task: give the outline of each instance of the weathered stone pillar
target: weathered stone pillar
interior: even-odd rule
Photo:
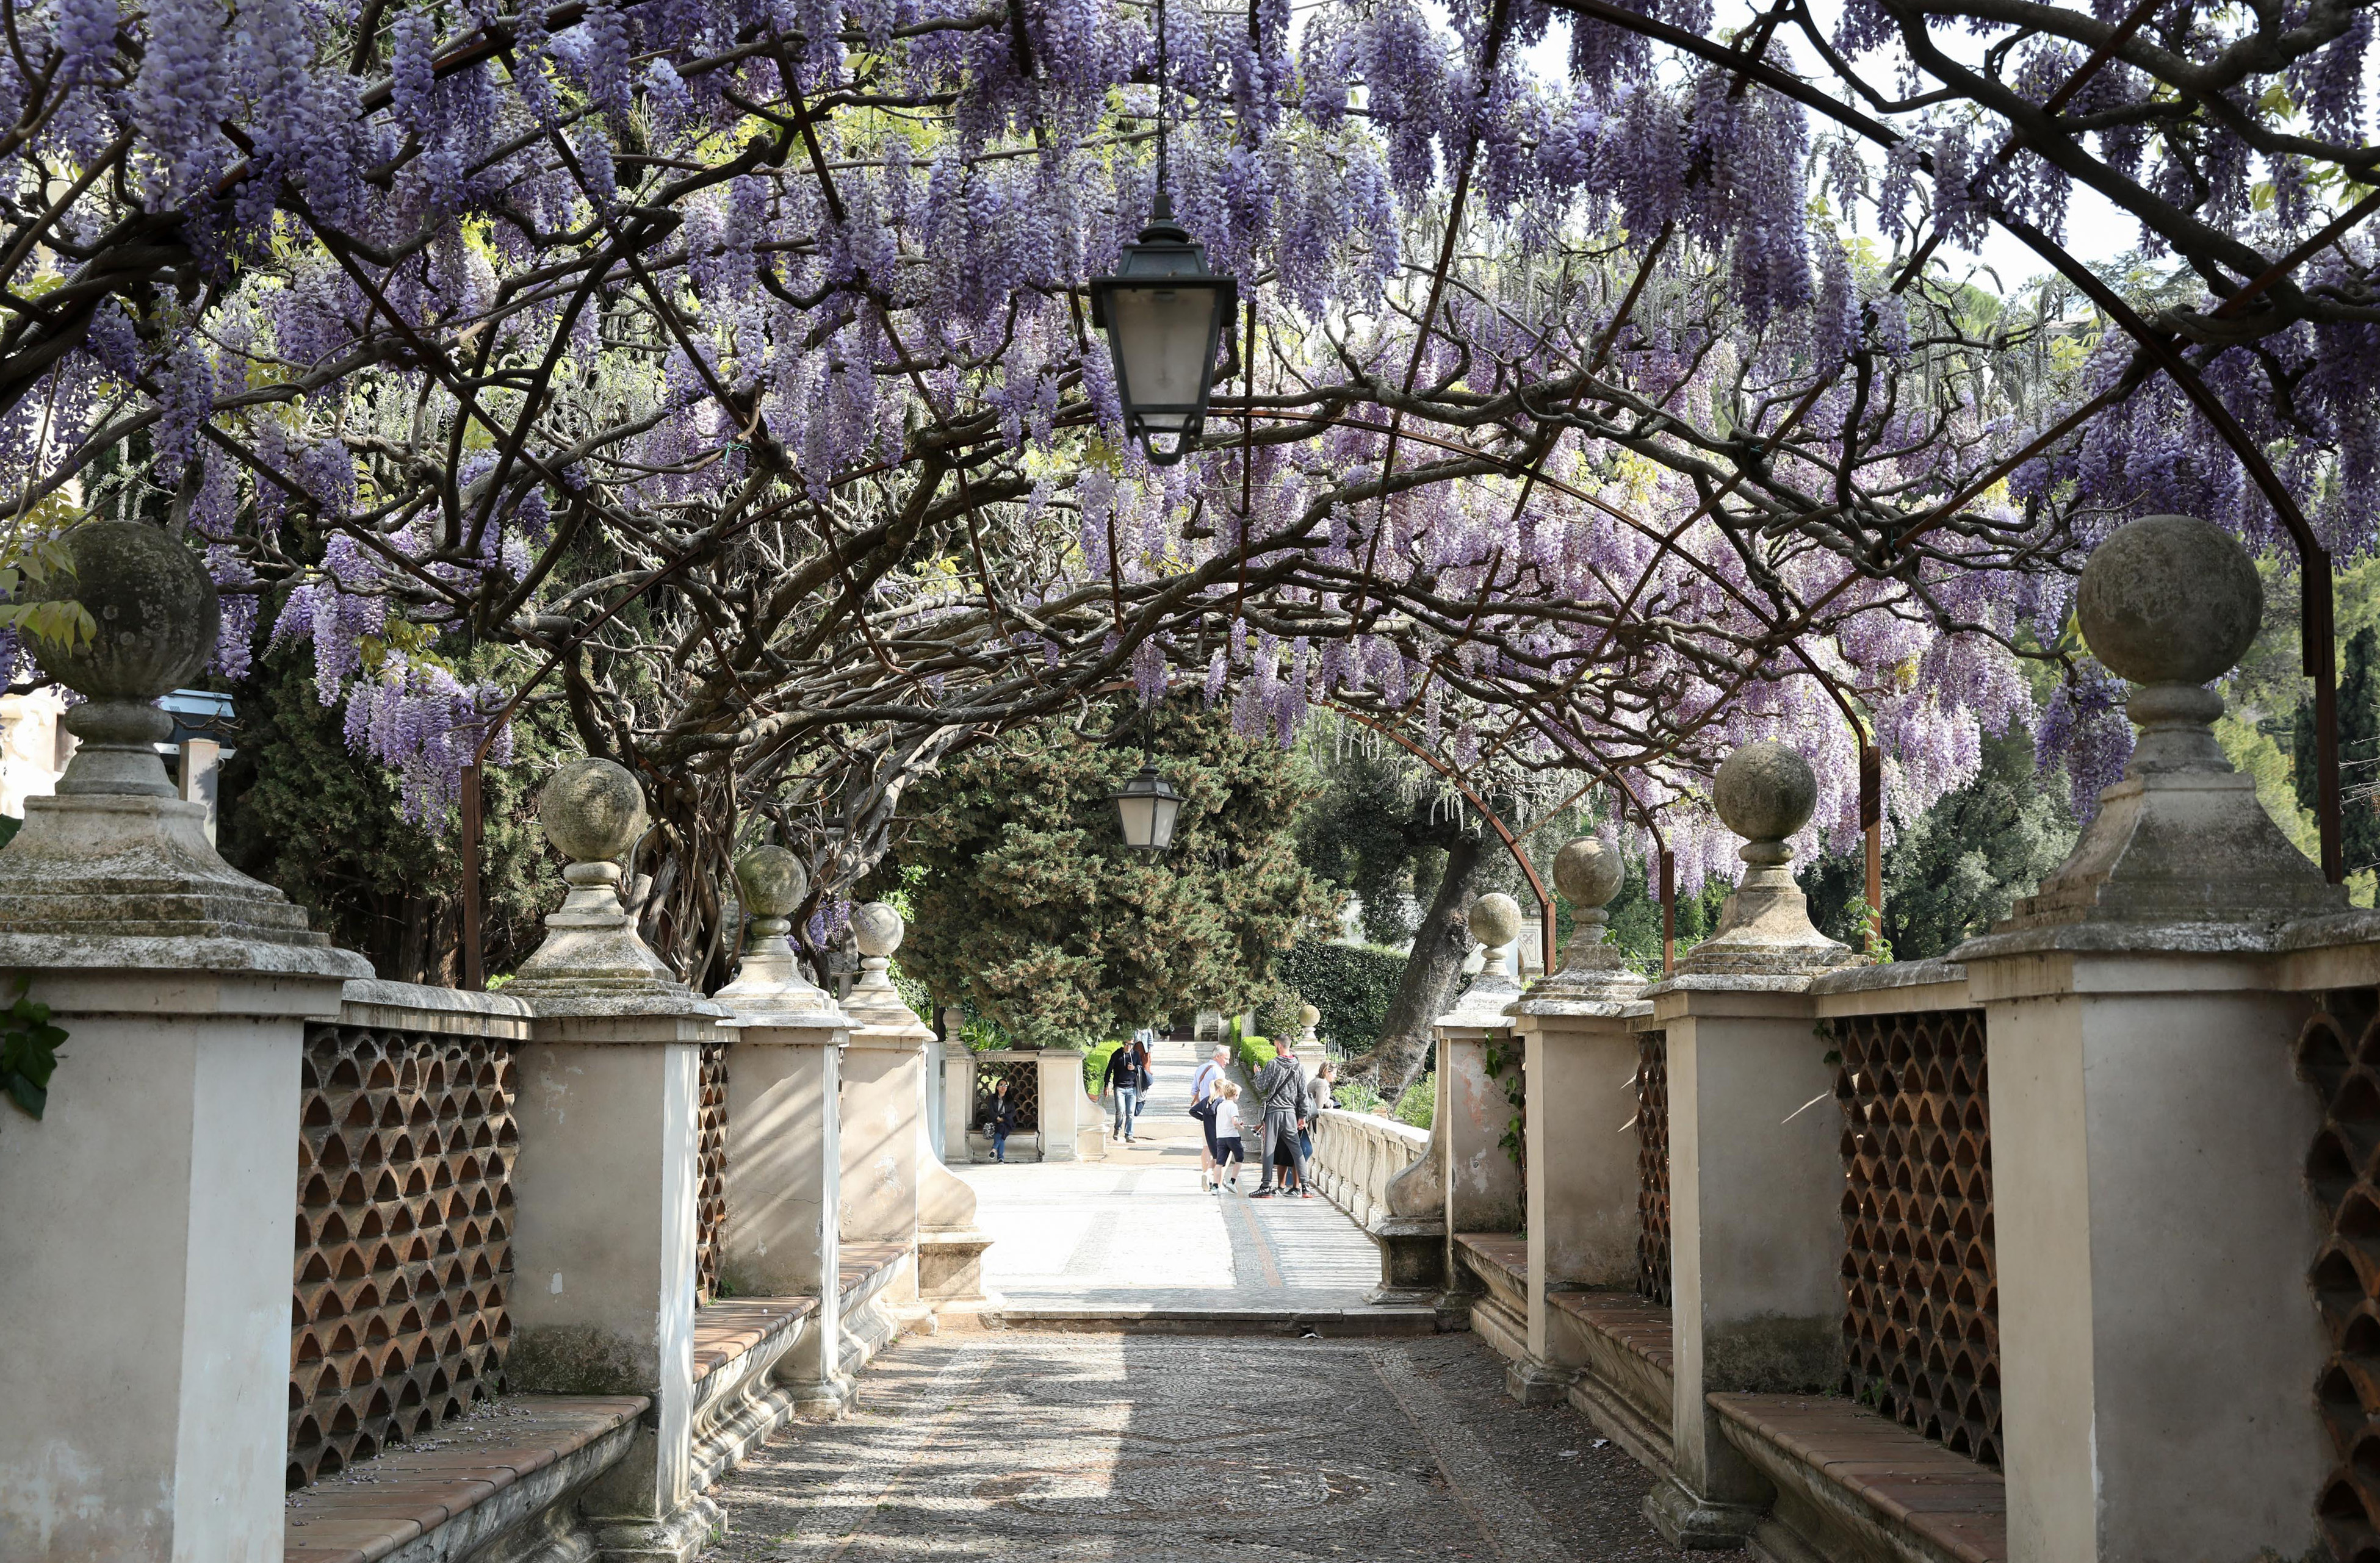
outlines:
[[[336,1015],[343,979],[372,975],[362,958],[333,949],[279,893],[230,869],[207,839],[204,805],[178,801],[153,748],[172,729],[153,701],[199,672],[214,645],[218,611],[214,589],[188,550],[158,528],[103,521],[67,534],[75,569],[60,578],[99,624],[91,644],[39,650],[46,669],[88,697],[64,721],[83,742],[53,797],[28,797],[24,829],[0,854],[0,980],[23,979],[66,1035],[40,1121],[0,1105],[0,1556],[10,1559],[278,1563],[283,1548],[294,1218],[304,1019]]]
[[[1381,1253],[1383,1279],[1366,1300],[1375,1304],[1428,1303],[1456,1314],[1468,1308],[1452,1254],[1454,1235],[1463,1231],[1513,1230],[1519,1224],[1524,1194],[1516,1165],[1499,1143],[1511,1116],[1511,1106],[1487,1071],[1486,1048],[1491,1037],[1510,1046],[1512,1022],[1506,1009],[1521,995],[1506,963],[1491,955],[1455,1010],[1435,1022],[1435,1099],[1429,1146],[1414,1165],[1389,1181],[1385,1211],[1366,1227]],[[1492,951],[1512,944],[1519,922],[1518,905],[1506,896],[1490,894],[1475,901],[1468,917],[1473,937]]]
[[[820,1300],[816,1322],[774,1369],[776,1380],[795,1391],[796,1412],[808,1417],[838,1417],[848,1404],[853,1385],[840,1373],[839,1233],[841,1168],[838,1102],[841,1055],[851,1022],[824,991],[806,979],[788,938],[790,915],[805,898],[807,876],[793,853],[764,845],[744,854],[735,866],[743,904],[754,915],[736,979],[715,995],[735,1038],[729,1067],[724,1217],[721,1272],[728,1293],[740,1297],[798,1295]]]
[[[1558,1401],[1583,1364],[1573,1341],[1555,1328],[1547,1295],[1557,1290],[1632,1287],[1636,1269],[1638,1171],[1635,1139],[1622,1131],[1635,1112],[1634,1080],[1638,1048],[1626,1018],[1645,1009],[1639,998],[1645,985],[1605,941],[1608,904],[1621,884],[1621,856],[1588,837],[1567,844],[1554,859],[1554,880],[1573,909],[1575,929],[1560,971],[1533,987],[1511,1008],[1524,1050],[1526,1086],[1525,1167],[1528,1255],[1527,1356],[1508,1371],[1508,1388],[1524,1405]]]
[[[1069,1161],[1082,1159],[1081,1104],[1085,1092],[1083,1070],[1086,1054],[1081,1048],[1044,1048],[1037,1055],[1037,1081],[1042,1161]]]
[[[2228,671],[2253,640],[2264,605],[2256,570],[2231,538],[2204,520],[2159,515],[2121,527],[2091,558],[2077,595],[2081,629],[2099,660],[2132,682],[2128,712],[2143,732],[2138,748],[2065,864],[1997,930],[1953,951],[1986,1011],[2010,1556],[2019,1563],[2144,1563],[2153,1558],[2310,1556],[2320,1547],[2313,1493],[2329,1457],[2312,1392],[2325,1353],[2304,1277],[2323,1234],[2301,1173],[2320,1113],[2289,1062],[2306,1001],[2272,989],[2275,934],[2282,922],[2345,909],[2345,898],[2281,835],[2209,730],[2223,702],[2204,685]]]
[[[548,840],[569,859],[565,906],[547,918],[548,937],[507,989],[533,1006],[532,1041],[519,1049],[513,1310],[516,1331],[505,1371],[514,1389],[578,1394],[644,1394],[653,1399],[634,1450],[580,1499],[605,1559],[689,1559],[701,1549],[718,1509],[690,1489],[699,1045],[716,1040],[723,1011],[683,985],[638,938],[618,898],[619,858],[635,843],[646,818],[636,778],[613,761],[588,757],[562,766],[540,794],[540,815]]]
[[[1309,1080],[1313,1079],[1329,1056],[1327,1049],[1316,1031],[1320,1015],[1318,1009],[1311,1003],[1302,1003],[1300,1007],[1301,1031],[1293,1050]]]
[[[961,1038],[962,1016],[956,1006],[945,1008],[946,1057],[942,1082],[943,1102],[941,1119],[941,1158],[946,1165],[967,1165],[975,1160],[968,1137],[972,1125],[976,1070],[974,1055]]]
[[[922,1140],[921,1078],[924,1041],[931,1033],[901,1000],[889,977],[889,960],[905,931],[897,911],[879,902],[856,907],[852,921],[855,939],[863,958],[861,975],[844,1002],[853,1025],[842,1095],[843,1146],[842,1222],[846,1242],[901,1244],[913,1261],[884,1298],[887,1306],[899,1310],[917,1302],[915,1258],[919,1218],[919,1184]]]
[[[977,1198],[973,1189],[947,1169],[929,1145],[923,1111],[923,1079],[917,1085],[917,1110],[911,1115],[914,1178],[908,1216],[915,1255],[916,1300],[936,1309],[978,1309],[986,1300],[981,1282],[981,1257],[992,1240],[977,1226]],[[887,963],[905,931],[897,911],[880,903],[862,908],[854,924],[868,941],[862,947],[871,959],[850,1000],[856,1037],[884,1039],[888,1057],[896,1038],[909,1038],[921,1072],[931,1031],[905,1003],[888,979]]]
[[[1828,1105],[1833,1084],[1806,988],[1816,973],[1850,962],[1850,951],[1815,931],[1790,869],[1787,838],[1805,825],[1815,804],[1815,780],[1802,756],[1778,744],[1752,743],[1731,754],[1715,777],[1714,802],[1723,822],[1748,841],[1739,853],[1748,868],[1722,912],[1718,934],[1683,956],[1676,974],[1648,990],[1667,1038],[1674,1342],[1674,1481],[1658,1485],[1646,1500],[1647,1515],[1673,1545],[1739,1546],[1770,1497],[1768,1484],[1722,1437],[1705,1397],[1714,1391],[1824,1391],[1842,1375],[1840,1115]]]

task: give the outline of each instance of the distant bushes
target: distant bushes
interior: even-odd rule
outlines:
[[[1378,1038],[1406,963],[1406,956],[1376,947],[1342,944],[1306,937],[1279,957],[1275,970],[1281,982],[1321,1013],[1317,1031],[1343,1052],[1364,1053]]]

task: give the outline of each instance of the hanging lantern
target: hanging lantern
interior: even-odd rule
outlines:
[[[1124,845],[1137,850],[1162,851],[1170,849],[1183,797],[1157,771],[1153,763],[1145,763],[1139,773],[1108,796],[1117,808]]]
[[[1163,466],[1177,463],[1201,438],[1221,336],[1237,308],[1237,279],[1209,272],[1203,248],[1172,221],[1170,198],[1160,188],[1151,219],[1135,243],[1125,245],[1117,274],[1094,278],[1090,284],[1092,322],[1108,333],[1127,431],[1142,443],[1151,462]]]

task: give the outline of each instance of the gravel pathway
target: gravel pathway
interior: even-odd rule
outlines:
[[[1381,1559],[1475,1559],[1524,1563],[1676,1563],[1638,1514],[1649,1476],[1569,1408],[1522,1409],[1502,1393],[1502,1363],[1467,1335],[1378,1343],[993,1333],[914,1339],[892,1349],[863,1375],[861,1409],[842,1424],[792,1428],[712,1490],[728,1516],[717,1559],[853,1563],[1308,1563]]]

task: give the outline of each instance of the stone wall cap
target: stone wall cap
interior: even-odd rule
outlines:
[[[533,992],[528,996],[530,1014],[540,1019],[674,1016],[727,1021],[731,1013],[724,1008],[688,990],[678,993],[645,991]]]
[[[1670,993],[1725,992],[1803,994],[1809,992],[1816,975],[1812,973],[1788,974],[1748,972],[1722,973],[1681,973],[1656,983],[1645,994],[1647,1001]]]
[[[1641,998],[1599,1000],[1581,998],[1557,992],[1541,996],[1533,993],[1510,1007],[1508,1012],[1517,1017],[1619,1018],[1651,1012],[1650,1000]]]
[[[2267,955],[2278,952],[2278,930],[2267,925],[2229,922],[2130,922],[2108,920],[2023,927],[1984,935],[1962,942],[1949,952],[1948,959],[1965,965],[2044,953],[2084,953],[2203,955]]]
[[[790,1008],[773,1009],[758,1006],[728,1009],[720,1023],[723,1028],[846,1031],[853,1025],[850,1017],[831,1003],[827,1008]]]
[[[351,979],[345,984],[342,997],[345,1003],[526,1018],[533,1013],[528,1003],[500,992],[480,992],[382,979],[375,976]]]
[[[284,943],[228,937],[162,936],[83,932],[62,934],[0,932],[0,969],[50,968],[146,973],[197,972],[349,980],[372,977],[372,967],[364,956],[326,944]]]
[[[1940,958],[1860,965],[1829,971],[1815,978],[1808,990],[1815,996],[1964,982],[1966,968],[1953,961]]]
[[[2274,949],[2283,952],[2317,950],[2345,945],[2380,942],[2380,910],[2359,908],[2347,912],[2299,921],[2284,926],[2275,939]]]

